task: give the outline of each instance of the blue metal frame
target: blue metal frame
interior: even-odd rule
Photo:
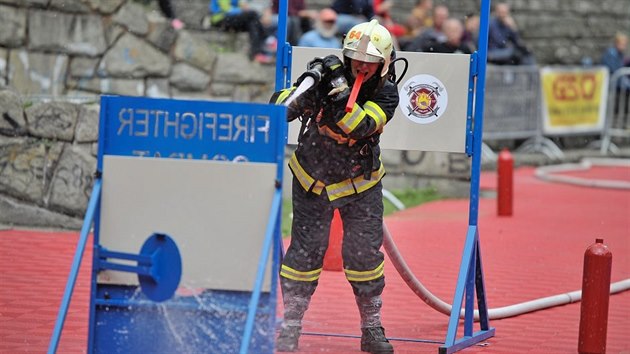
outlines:
[[[82,258],[84,253],[93,219],[99,206],[102,184],[101,178],[97,178],[94,183],[81,231],[67,283],[65,288],[64,293],[51,339],[49,343],[48,354],[52,354],[56,352],[70,302],[80,267]]]
[[[478,226],[479,190],[481,166],[484,100],[485,90],[488,34],[491,0],[481,0],[480,29],[477,52],[471,55],[467,109],[466,136],[466,154],[472,158],[469,215],[469,225],[455,293],[445,343],[439,349],[439,353],[452,353],[494,336],[496,329],[489,327],[484,280],[482,268]],[[278,24],[279,37],[278,56],[276,70],[276,91],[290,86],[290,79],[291,47],[286,41],[286,27],[287,17],[286,8],[287,0],[280,0],[280,8]],[[464,296],[465,297],[464,334],[462,339],[456,340],[457,332]],[[480,331],[473,332],[474,316],[474,305],[475,293],[477,297],[477,306],[479,311]]]
[[[472,83],[476,73],[475,99],[472,138],[471,144],[467,143],[467,153],[470,145],[472,158],[469,213],[469,225],[452,306],[447,333],[444,345],[440,347],[439,353],[444,354],[453,353],[487,339],[495,335],[495,328],[489,327],[488,308],[486,302],[484,278],[482,267],[478,223],[479,195],[481,164],[484,102],[490,7],[491,0],[482,0],[481,7],[479,40],[477,54],[472,56],[470,86],[472,90]],[[456,337],[464,295],[465,296],[464,333],[462,339],[456,340]],[[474,317],[474,305],[475,293],[477,297],[477,305],[479,313],[480,330],[473,333]],[[471,106],[469,101],[469,111]]]
[[[130,319],[129,310],[133,305],[145,310],[139,312],[149,313],[157,308],[154,302],[145,297],[136,298],[136,287],[97,284],[97,274],[102,269],[115,269],[148,275],[155,275],[142,262],[147,255],[136,255],[107,250],[100,246],[99,235],[103,161],[105,155],[160,157],[176,157],[193,159],[217,159],[237,160],[244,157],[251,162],[276,163],[275,189],[254,285],[251,293],[207,289],[201,297],[209,298],[222,305],[226,304],[227,311],[246,312],[246,319],[240,322],[240,315],[225,319],[214,313],[201,320],[202,326],[220,328],[227,325],[235,331],[244,330],[239,344],[241,353],[247,353],[252,345],[257,352],[273,352],[277,290],[277,277],[271,276],[271,289],[269,293],[261,292],[270,255],[272,256],[271,274],[277,274],[279,270],[280,248],[282,243],[280,226],[284,152],[287,132],[286,107],[260,104],[178,100],[104,96],[101,99],[99,142],[96,177],[70,274],[49,347],[48,354],[56,352],[67,310],[91,227],[94,223],[93,238],[94,244],[88,337],[88,353],[108,352],[102,343],[116,347],[116,341],[108,338],[97,338],[101,324],[96,324],[99,315],[108,330]],[[199,112],[216,112],[224,114],[241,114],[252,121],[262,116],[269,118],[264,125],[259,126],[254,122],[253,128],[247,130],[247,139],[223,141],[199,138],[175,139],[164,132],[164,137],[160,134],[140,134],[141,138],[133,134],[124,134],[123,123],[127,109],[149,111]],[[196,303],[169,300],[168,306],[188,312],[204,310]],[[127,266],[104,261],[107,257],[137,261],[139,266]],[[262,324],[272,332],[264,335],[254,332],[254,326]],[[137,318],[146,326],[154,326],[152,317],[141,315]],[[130,339],[126,346],[143,344],[136,339]],[[150,124],[148,118],[142,124]],[[137,152],[150,151],[146,154]]]
[[[287,41],[287,30],[288,8],[288,0],[279,0],[277,39],[276,71],[275,87],[276,91],[289,87],[291,84],[291,71],[292,51],[292,47]]]

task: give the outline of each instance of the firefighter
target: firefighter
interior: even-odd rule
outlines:
[[[393,116],[399,101],[392,61],[393,55],[391,34],[377,20],[353,26],[343,40],[343,62],[335,55],[314,59],[293,87],[275,93],[270,100],[275,103],[288,103],[288,120],[301,119],[302,125],[297,147],[288,164],[293,175],[292,198],[293,207],[292,240],[281,265],[280,276],[284,306],[284,320],[277,342],[277,350],[281,352],[297,351],[302,319],[318,283],[329,238],[329,231],[334,209],[339,210],[344,230],[342,253],[345,275],[352,287],[361,317],[361,350],[373,353],[393,353],[393,347],[386,338],[381,322],[381,294],[384,288],[384,255],[380,250],[383,240],[383,209],[381,180],[385,173],[380,157],[379,139],[384,127]],[[346,108],[352,87],[360,76],[364,77],[356,101],[348,113]],[[314,86],[296,98],[291,96],[307,77],[313,78]]]

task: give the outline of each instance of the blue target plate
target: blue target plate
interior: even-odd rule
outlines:
[[[148,256],[152,258],[152,263],[151,270],[152,276],[146,275],[138,275],[139,282],[143,293],[150,299],[157,302],[165,301],[173,296],[179,285],[181,279],[182,269],[182,265],[181,256],[177,246],[172,238],[167,235],[155,233],[146,240],[141,249],[140,254],[144,256]]]

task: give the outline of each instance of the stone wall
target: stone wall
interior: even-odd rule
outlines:
[[[158,10],[154,0],[0,0],[0,87],[7,86],[32,100],[50,96],[62,96],[85,100],[93,99],[101,94],[137,95],[155,97],[194,98],[223,100],[265,102],[273,90],[275,66],[252,63],[247,58],[248,39],[246,34],[225,33],[208,27],[208,0],[172,0],[177,14],[187,23],[184,30],[174,31]],[[579,64],[584,57],[596,62],[616,31],[630,32],[630,13],[627,0],[508,0],[526,43],[530,46],[540,64]],[[463,17],[466,13],[478,13],[480,0],[436,0],[435,4],[446,3],[454,16]],[[398,1],[392,15],[402,22],[415,1]],[[307,3],[314,9],[329,5],[330,0],[311,0]],[[252,7],[263,10],[268,0],[252,0]]]
[[[90,196],[96,164],[96,149],[98,133],[99,105],[87,104],[80,105],[67,102],[42,102],[27,106],[19,95],[9,90],[0,90],[0,172],[0,223],[6,224],[48,227],[79,228]]]
[[[273,90],[275,67],[251,63],[246,56],[248,43],[247,34],[224,33],[207,27],[207,0],[173,0],[178,14],[187,24],[184,30],[174,31],[156,9],[155,1],[143,0],[0,0],[0,224],[79,229],[89,198],[95,172],[98,130],[98,97],[103,94],[204,99],[244,102],[266,102]],[[582,56],[597,57],[616,29],[630,29],[630,13],[627,0],[604,0],[595,2],[587,0],[511,0],[515,15],[526,39],[535,51],[539,63],[578,63]],[[388,173],[386,188],[440,186],[446,182],[453,194],[453,181],[465,181],[470,174],[470,160],[461,154],[421,152],[385,152],[383,157]],[[478,1],[452,0],[447,2],[455,16],[478,11]],[[398,1],[394,16],[403,18],[413,1]],[[310,0],[309,5],[319,9],[328,4],[327,0]],[[466,182],[454,194],[466,195]],[[253,4],[262,9],[266,0],[254,0]]]
[[[31,101],[52,96],[94,101],[100,94],[112,94],[157,97],[194,98],[242,101],[265,102],[273,91],[274,65],[263,66],[250,62],[246,54],[249,39],[245,33],[235,34],[203,29],[200,25],[191,24],[185,30],[175,31],[161,14],[150,6],[131,0],[0,0],[0,87],[8,86]]]

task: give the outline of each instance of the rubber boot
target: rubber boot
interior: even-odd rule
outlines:
[[[301,321],[308,307],[310,300],[310,296],[287,295],[285,294],[283,299],[284,307],[284,320],[276,344],[276,351],[281,352],[295,352],[298,348],[298,344],[301,333]]]
[[[384,328],[382,326],[381,321],[380,310],[382,306],[382,301],[380,296],[368,297],[362,297],[356,296],[355,298],[358,306],[361,318],[361,328],[362,332],[361,343],[361,351],[368,352],[374,354],[385,354],[394,353],[394,349],[385,336]]]
[[[278,337],[276,344],[276,352],[294,352],[298,349],[298,345],[299,339],[301,332],[301,326],[283,326]]]
[[[393,345],[386,339],[384,329],[381,327],[367,327],[362,329],[361,346],[361,350],[373,354],[389,354],[394,353]]]

